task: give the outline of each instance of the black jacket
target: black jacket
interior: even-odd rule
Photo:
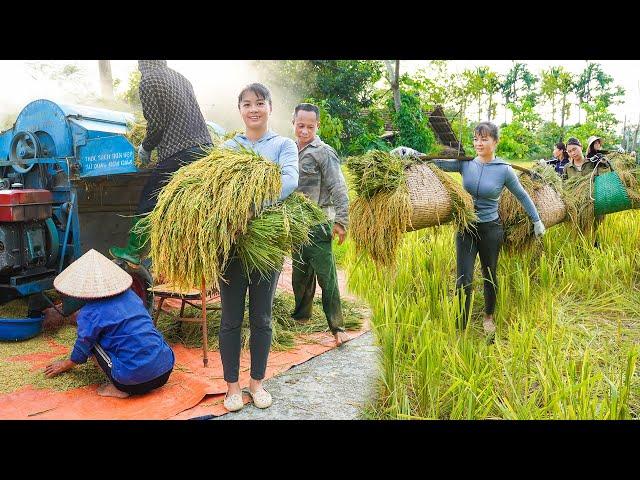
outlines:
[[[174,155],[179,152],[200,145],[208,145],[212,143],[210,134],[196,99],[191,83],[181,74],[167,67],[166,61],[160,60],[139,60],[139,66],[141,77],[139,91],[144,116],[147,121],[147,134],[142,143],[144,149],[149,152],[157,148],[159,161],[163,160]]]

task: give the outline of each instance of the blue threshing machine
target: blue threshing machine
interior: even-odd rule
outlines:
[[[107,256],[110,245],[125,245],[132,217],[135,212],[141,191],[150,172],[134,166],[134,147],[125,136],[128,131],[128,122],[133,121],[133,114],[78,105],[64,105],[41,99],[30,103],[17,115],[13,128],[0,134],[0,304],[28,295],[30,311],[37,312],[51,303],[42,292],[53,288],[54,277],[68,265],[92,247]],[[151,307],[152,297],[147,291],[151,278],[146,268],[120,263],[134,278],[133,288]],[[218,125],[207,122],[215,134],[224,132]]]

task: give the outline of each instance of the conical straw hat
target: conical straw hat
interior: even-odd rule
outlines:
[[[70,265],[55,278],[54,287],[64,295],[82,299],[99,299],[114,296],[125,291],[132,285],[133,279],[128,273],[104,256],[95,250],[91,249]]]

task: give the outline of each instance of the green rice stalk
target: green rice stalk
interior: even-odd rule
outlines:
[[[264,276],[273,271],[281,268],[285,255],[291,251],[292,247],[297,248],[310,242],[309,233],[312,226],[327,221],[325,214],[317,205],[298,192],[294,192],[283,202],[269,207],[257,218],[250,222],[246,233],[238,237],[236,245],[238,255],[247,273],[254,269]]]
[[[138,157],[137,150],[138,146],[141,145],[146,135],[147,123],[141,112],[135,112],[135,121],[127,123],[129,130],[125,137],[135,146],[134,163],[137,168],[152,168],[158,163],[158,156],[157,149],[154,149],[151,153],[151,159],[149,163],[145,165],[141,163]]]
[[[616,171],[621,169],[628,170],[632,170],[637,168],[636,158],[627,153],[612,152],[605,155],[605,157],[611,164]]]
[[[281,180],[280,167],[275,163],[265,159],[254,152],[244,149],[212,148],[206,156],[181,168],[172,175],[170,180],[160,191],[156,207],[139,225],[141,230],[148,229],[151,241],[150,255],[154,263],[155,274],[181,288],[199,288],[203,277],[208,285],[216,285],[230,257],[234,244],[241,235],[247,233],[250,213],[254,211],[257,218],[262,214],[265,202],[275,202],[281,193]]]

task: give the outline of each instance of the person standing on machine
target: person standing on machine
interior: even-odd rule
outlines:
[[[198,103],[191,83],[183,75],[167,67],[167,60],[139,60],[138,64],[141,75],[139,90],[143,114],[147,122],[146,136],[138,148],[138,156],[143,165],[149,163],[152,150],[158,149],[158,161],[143,189],[126,247],[112,247],[108,250],[112,256],[136,265],[140,264],[140,256],[147,241],[146,234],[139,232],[135,227],[156,205],[158,192],[168,180],[170,175],[183,166],[206,155],[206,149],[212,146],[212,140]]]

